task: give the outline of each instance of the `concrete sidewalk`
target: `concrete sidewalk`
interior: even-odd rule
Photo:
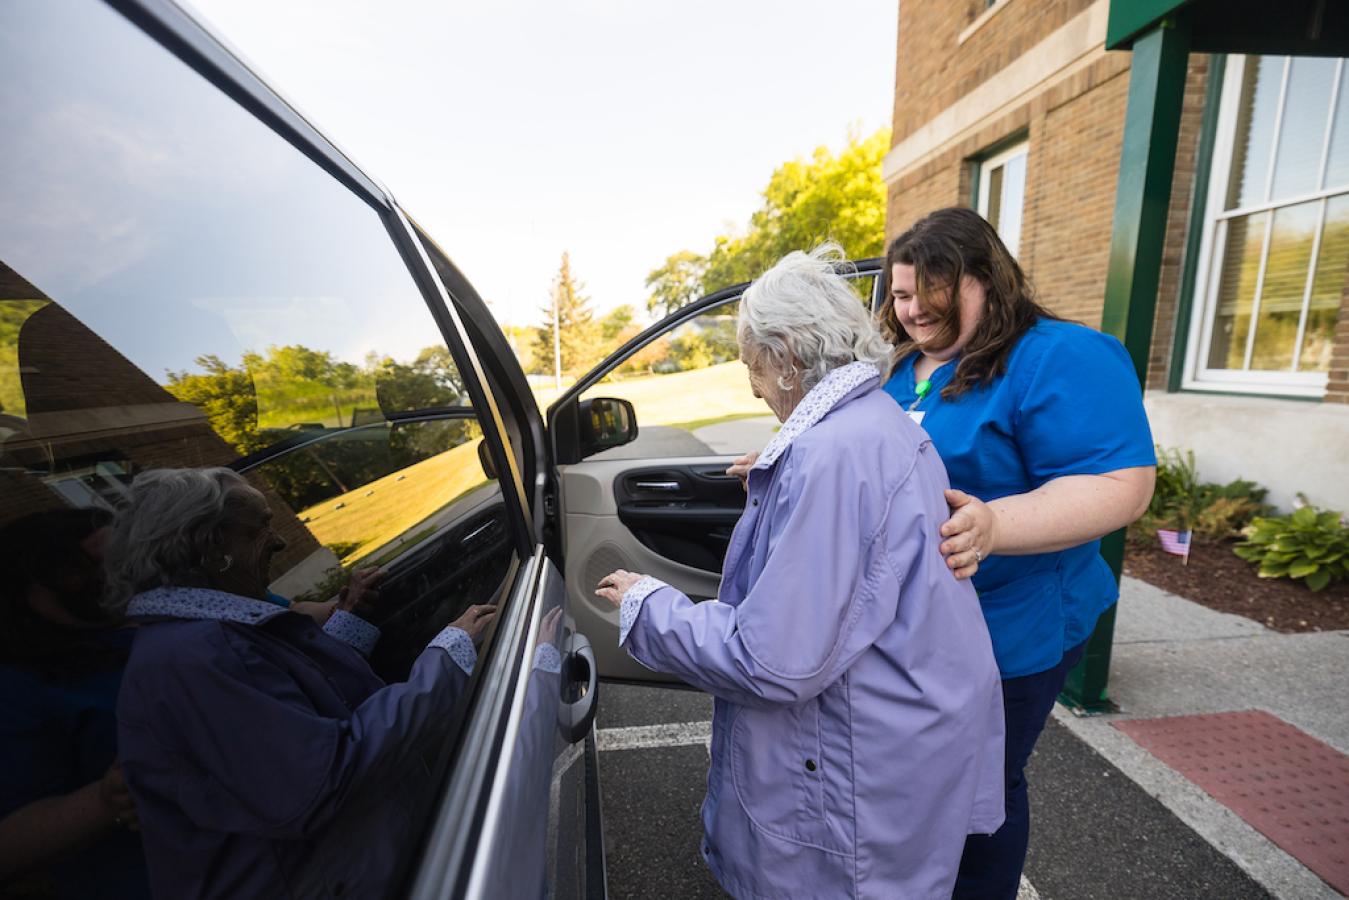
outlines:
[[[1275,896],[1300,899],[1340,896],[1320,878],[1208,794],[1149,753],[1112,725],[1112,721],[1262,709],[1349,755],[1349,707],[1343,693],[1349,681],[1349,632],[1283,635],[1242,617],[1216,612],[1127,576],[1122,583],[1109,694],[1121,711],[1116,715],[1081,718],[1058,706],[1054,717]]]

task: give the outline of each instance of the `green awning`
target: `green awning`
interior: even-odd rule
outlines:
[[[1184,17],[1190,31],[1190,52],[1240,53],[1282,55],[1349,56],[1349,3],[1344,0],[1280,0],[1276,4],[1265,0],[1111,0],[1106,43],[1108,49],[1130,49],[1135,39],[1169,18]]]

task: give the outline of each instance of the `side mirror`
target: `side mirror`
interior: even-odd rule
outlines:
[[[638,436],[638,427],[633,405],[627,400],[608,398],[594,398],[578,403],[578,435],[581,458],[632,442]]]
[[[478,440],[477,453],[480,464],[486,477],[490,480],[497,480],[498,476],[495,463],[491,456],[488,446],[485,439]]]

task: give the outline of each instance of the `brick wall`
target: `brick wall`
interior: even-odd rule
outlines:
[[[976,161],[999,143],[1024,134],[1028,142],[1027,177],[1020,257],[1043,302],[1064,316],[1097,326],[1101,316],[1131,54],[1113,52],[1030,96],[1025,101],[979,123],[978,130],[907,171],[888,185],[887,239],[891,239],[925,213],[946,205],[969,205]],[[983,0],[902,0],[900,11],[893,141],[897,145],[1092,4],[1087,0],[1011,0],[961,44],[958,35],[984,11]],[[1189,64],[1146,382],[1149,389],[1164,390],[1168,384],[1177,329],[1177,318],[1196,182],[1197,156],[1209,75],[1209,56],[1195,53]],[[1325,398],[1326,402],[1349,404],[1349,283],[1345,286]]]
[[[1095,326],[1100,322],[1128,81],[1127,70],[1121,70],[1114,58],[1108,58],[1097,73],[1099,84],[1088,70],[1033,102],[1027,170],[1027,201],[1023,211],[1021,260],[1036,287],[1040,300],[1061,316]]]
[[[1018,134],[1028,135],[1027,177],[1020,259],[1035,284],[1041,300],[1061,314],[1096,326],[1100,317],[1128,80],[1129,55],[1110,54],[995,120],[889,185],[887,237],[891,239],[927,212],[945,206],[970,204],[973,173],[979,157],[987,148]]]
[[[1033,96],[889,185],[887,236],[891,239],[927,211],[949,205],[969,205],[977,159],[998,142],[1023,133],[1028,139],[1027,179],[1020,256],[1042,302],[1063,316],[1097,327],[1101,318],[1131,56],[1114,52]],[[901,4],[900,57],[909,51],[908,66],[901,60],[897,81],[895,132],[897,142],[1090,4],[1015,0],[959,47],[954,38],[972,19],[964,4],[917,0]],[[1197,53],[1190,61],[1171,199],[1148,376],[1148,387],[1165,388],[1168,376],[1193,194],[1199,132],[1202,124],[1209,56]],[[939,40],[925,47],[918,41],[923,28]],[[955,73],[962,88],[942,81],[942,72]],[[1349,344],[1346,340],[1344,367],[1349,378]],[[934,52],[933,46],[947,46],[949,53]]]
[[[900,3],[893,141],[897,144],[951,104],[993,76],[1065,23],[1092,5],[1093,0],[1010,0],[961,45],[958,36],[986,10],[984,0],[906,0]]]

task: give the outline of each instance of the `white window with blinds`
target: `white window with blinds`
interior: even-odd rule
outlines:
[[[1336,323],[1349,291],[1349,68],[1343,59],[1309,57],[1235,56],[1229,58],[1224,78],[1203,229],[1194,308],[1184,383],[1187,388],[1319,397],[1324,393]]]
[[[977,190],[977,211],[992,224],[1013,256],[1018,256],[1026,191],[1026,168],[1028,144],[1023,141],[979,163]]]

